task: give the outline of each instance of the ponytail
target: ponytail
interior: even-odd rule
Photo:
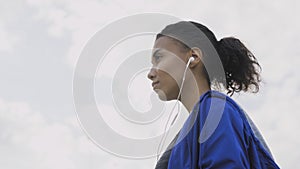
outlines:
[[[231,93],[230,97],[235,93],[233,92],[238,92],[242,90],[246,92],[250,90],[253,93],[257,93],[259,90],[259,83],[261,80],[260,75],[256,67],[257,66],[261,72],[261,67],[257,61],[255,57],[245,46],[240,40],[233,37],[227,37],[218,41],[218,47],[217,49],[224,68],[226,75],[226,82],[225,86],[227,90],[227,94]]]

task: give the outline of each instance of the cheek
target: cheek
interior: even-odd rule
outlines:
[[[165,80],[163,81],[168,81],[166,82],[173,86],[176,85],[176,86],[180,84],[181,83],[184,71],[184,67],[182,65],[172,64],[167,64],[169,65],[165,65],[162,70],[162,73],[161,73]]]
[[[176,91],[178,87],[178,85],[175,79],[169,74],[165,72],[161,72],[160,85],[161,89],[167,93],[168,93],[172,92],[171,93]]]

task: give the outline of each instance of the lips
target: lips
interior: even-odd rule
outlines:
[[[159,82],[160,81],[157,81],[152,83],[152,87],[155,88]]]

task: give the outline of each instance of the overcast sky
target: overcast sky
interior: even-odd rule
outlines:
[[[234,36],[242,40],[245,44],[255,55],[262,67],[263,84],[258,94],[252,94],[242,93],[233,97],[253,119],[265,138],[278,164],[283,168],[291,169],[300,167],[299,161],[300,153],[298,146],[300,145],[300,113],[297,107],[300,102],[300,77],[297,72],[300,64],[300,32],[299,13],[300,2],[295,0],[270,0],[258,1],[230,0],[222,1],[210,0],[160,1],[156,0],[148,1],[132,0],[128,1],[114,0],[99,1],[95,0],[16,0],[7,1],[1,0],[0,5],[0,146],[0,168],[11,169],[19,168],[32,169],[54,169],[112,168],[121,169],[138,168],[149,169],[154,168],[155,158],[135,160],[118,157],[104,151],[93,143],[87,136],[80,126],[74,108],[72,90],[72,79],[77,59],[85,45],[92,36],[106,25],[122,17],[145,12],[151,12],[167,14],[183,19],[197,21],[209,27],[219,39],[226,36]],[[151,85],[150,81],[139,76],[133,89],[129,88],[129,95],[133,96],[132,104],[141,111],[149,109],[151,92]],[[142,44],[150,49],[153,42],[151,35],[143,38],[137,38],[118,47],[109,54],[121,57],[125,53],[133,52],[126,47],[136,50]],[[129,132],[137,127],[131,126],[123,127],[115,122],[114,130],[132,137],[141,136],[146,137],[150,135],[141,128],[134,132]],[[100,73],[108,80],[102,78],[100,82],[95,81],[99,88],[109,83],[114,75],[110,69],[112,64],[107,64]],[[112,114],[112,107],[107,106],[105,110],[110,113],[104,118],[109,123],[119,118]]]

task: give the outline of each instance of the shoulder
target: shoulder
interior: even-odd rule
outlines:
[[[243,111],[237,103],[231,98],[227,95],[218,91],[212,90],[210,90],[203,94],[200,98],[199,109],[200,110],[199,112],[201,116],[206,117],[211,113],[212,114],[220,113],[223,115],[224,111],[225,112],[224,116],[228,116],[235,117],[239,119],[243,118],[241,117],[242,113],[241,112]]]
[[[211,90],[200,97],[199,114],[200,130],[201,132],[199,140],[201,144],[214,135],[222,134],[223,136],[226,135],[239,134],[237,135],[243,134],[244,126],[244,121],[242,116],[240,107],[235,103],[235,101],[228,96],[222,93],[217,91]]]
[[[235,102],[228,96],[219,92],[213,92],[204,97],[200,104],[200,109],[199,113],[200,117],[200,137],[199,135],[200,151],[199,149],[201,161],[199,162],[199,166],[206,168],[220,168],[221,165],[223,169],[224,168],[249,168],[249,162],[247,158],[248,137],[245,128],[245,123],[244,119],[241,115],[241,110]]]

